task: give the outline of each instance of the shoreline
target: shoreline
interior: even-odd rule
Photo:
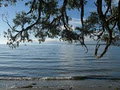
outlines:
[[[120,90],[120,88],[109,88],[109,87],[107,88],[107,87],[72,87],[72,88],[68,88],[68,87],[47,87],[46,89],[45,87],[41,87],[41,88],[21,88],[21,89],[7,89],[7,90]],[[6,89],[2,89],[2,90],[6,90]],[[1,90],[1,89],[0,89]]]
[[[37,80],[28,81],[24,80],[19,81],[17,80],[0,80],[0,90],[120,90],[120,80],[42,80],[44,81],[39,80],[35,81]]]
[[[10,88],[8,89],[0,88],[0,90],[120,90],[120,87],[99,87],[101,86],[97,87],[84,87],[80,86],[82,87],[78,86],[80,87],[46,87],[32,88]]]

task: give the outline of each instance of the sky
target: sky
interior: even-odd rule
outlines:
[[[12,20],[15,16],[15,13],[17,13],[23,10],[25,11],[29,11],[29,8],[25,6],[24,5],[25,2],[23,1],[24,2],[20,2],[16,3],[16,6],[2,7],[0,9],[0,13],[1,11],[0,16],[0,44],[5,44],[7,42],[6,38],[2,37],[4,36],[3,33],[5,31],[9,28],[7,24],[4,22],[3,23],[3,18],[4,20],[6,16],[11,25],[13,25]],[[73,27],[81,25],[80,20],[80,13],[76,10],[71,10],[73,11],[69,11],[68,14],[72,19],[72,21],[70,21],[70,23]],[[85,7],[85,17],[83,18],[86,18],[89,14],[89,12],[97,10],[96,9],[94,3],[96,0],[90,0]],[[56,40],[48,39],[46,40],[49,41],[54,41]],[[2,19],[2,15],[4,14],[4,16]],[[28,0],[24,0],[26,1]]]

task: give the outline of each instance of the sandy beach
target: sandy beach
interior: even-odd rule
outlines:
[[[120,90],[120,88],[104,88],[102,87],[102,88],[101,87],[96,87],[96,88],[86,88],[84,87],[83,89],[82,87],[76,87],[76,88],[72,88],[72,89],[69,88],[65,88],[65,87],[64,88],[55,88],[55,87],[51,87],[51,88],[27,88],[27,89],[26,88],[23,88],[23,89],[7,89],[7,90]],[[6,90],[6,89],[2,89],[2,90]],[[0,89],[1,90],[1,89]]]
[[[16,81],[12,80],[14,81],[10,80],[11,81],[0,80],[0,90],[120,90],[120,81],[118,80],[52,80],[48,81],[50,80],[46,81],[18,81],[14,80]]]
[[[40,88],[19,88],[5,89],[0,89],[1,90],[120,90],[120,88],[106,87],[68,87],[70,88],[66,87],[42,87]]]

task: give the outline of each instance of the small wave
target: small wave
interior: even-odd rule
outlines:
[[[72,80],[74,78],[72,77],[44,77],[40,78],[26,77],[0,77],[0,80]]]
[[[90,76],[76,76],[62,77],[43,77],[39,78],[27,77],[0,77],[0,80],[29,80],[27,81],[36,80],[80,80],[93,79],[106,80],[120,80],[120,78],[118,77],[113,77],[102,75],[92,75]]]
[[[40,79],[42,80],[72,80],[73,77],[69,76],[71,77],[44,77]]]
[[[38,78],[25,77],[0,77],[0,80],[33,80]]]

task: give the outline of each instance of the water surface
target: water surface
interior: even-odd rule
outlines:
[[[120,47],[112,46],[111,45],[110,49],[105,56],[101,59],[96,59],[94,56],[94,50],[95,46],[93,45],[88,45],[89,52],[85,54],[85,49],[79,45],[65,44],[50,44],[42,45],[44,44],[40,45],[35,45],[21,46],[18,48],[14,49],[10,49],[8,46],[4,45],[0,45],[0,79],[20,79],[27,78],[51,79],[86,79],[84,78],[91,79],[119,79],[120,75]]]

